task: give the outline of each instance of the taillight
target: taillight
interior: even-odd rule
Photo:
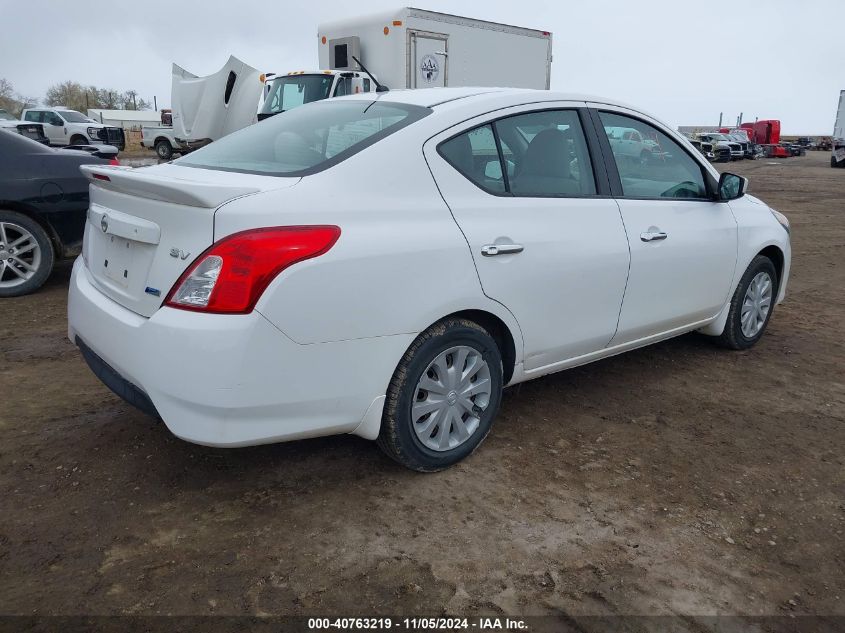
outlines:
[[[335,244],[341,232],[338,226],[292,226],[255,229],[234,234],[220,240],[199,256],[174,285],[164,302],[169,307],[210,313],[243,314],[251,312],[263,292],[277,275],[291,265],[324,254]]]
[[[114,158],[110,159],[108,164],[114,166],[120,166],[120,163],[118,159],[117,158]]]

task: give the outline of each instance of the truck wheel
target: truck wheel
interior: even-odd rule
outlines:
[[[37,222],[22,214],[7,210],[0,210],[0,298],[21,296],[33,292],[42,286],[52,272],[54,260],[53,247],[47,234]]]
[[[156,142],[155,146],[155,150],[158,156],[162,160],[171,160],[173,152],[169,141],[161,140]]]
[[[74,135],[70,140],[70,145],[88,145],[89,143],[88,139],[81,135]]]

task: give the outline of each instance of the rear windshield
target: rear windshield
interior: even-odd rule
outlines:
[[[223,138],[176,161],[179,165],[235,172],[281,176],[305,176],[331,167],[391,134],[431,113],[429,108],[398,103],[352,99],[339,99],[312,103],[272,117]]]

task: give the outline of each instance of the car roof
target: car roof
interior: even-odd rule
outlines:
[[[504,97],[526,97],[526,102],[549,101],[586,101],[617,105],[637,109],[617,101],[589,95],[542,90],[514,88],[488,87],[446,87],[442,88],[392,89],[388,92],[378,93],[362,93],[341,97],[345,99],[355,99],[372,100],[375,94],[375,99],[425,107],[433,107],[459,100],[471,98],[482,98],[500,99]]]

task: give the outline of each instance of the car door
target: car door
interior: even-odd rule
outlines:
[[[699,324],[717,315],[727,301],[737,256],[737,225],[729,204],[712,200],[706,169],[695,155],[656,123],[626,109],[598,106],[594,116],[599,132],[621,126],[635,128],[641,137],[654,139],[660,150],[650,161],[629,161],[619,154],[604,136],[601,142],[608,159],[607,168],[627,232],[631,257],[630,271],[618,328],[611,345],[621,344]]]
[[[50,124],[47,123],[45,119],[45,112],[40,110],[35,110],[29,109],[24,116],[24,120],[36,123],[41,123],[45,136],[49,139],[50,144],[54,144],[54,138],[55,132]]]
[[[531,371],[604,348],[615,334],[629,263],[628,246],[618,206],[610,195],[602,165],[591,160],[590,147],[597,151],[597,138],[593,129],[586,139],[582,123],[583,114],[574,105],[563,105],[539,111],[537,105],[506,110],[459,125],[429,140],[423,148],[431,170],[444,199],[469,244],[484,293],[509,309],[519,323],[523,335],[525,371]]]
[[[68,141],[66,131],[66,125],[63,119],[56,113],[48,111],[43,111],[42,114],[45,133],[48,137],[51,144],[62,145],[66,145]]]

